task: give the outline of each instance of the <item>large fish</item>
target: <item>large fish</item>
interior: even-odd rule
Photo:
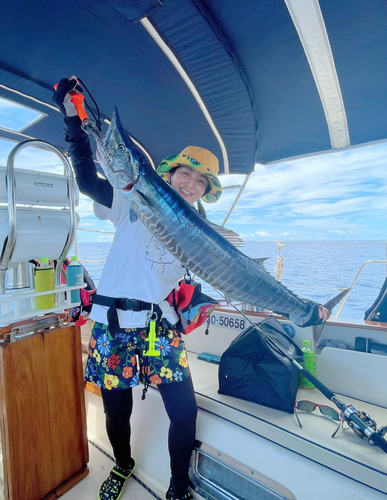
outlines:
[[[227,296],[236,300],[286,314],[296,325],[303,326],[310,323],[311,317],[316,323],[316,302],[299,297],[275,279],[259,264],[241,252],[224,238],[166,182],[160,178],[141,149],[134,143],[122,127],[117,110],[116,109],[105,137],[101,135],[91,123],[84,123],[83,127],[88,133],[92,133],[96,139],[99,160],[104,163],[107,176],[113,187],[121,190],[128,198],[131,221],[135,221],[138,217],[168,251],[192,272]]]

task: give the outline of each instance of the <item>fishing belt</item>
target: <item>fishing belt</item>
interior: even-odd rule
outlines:
[[[118,319],[117,309],[125,311],[129,310],[138,312],[141,311],[149,311],[153,310],[157,315],[159,320],[163,314],[158,304],[153,304],[135,299],[119,298],[114,298],[97,294],[90,295],[90,301],[94,304],[105,306],[109,308],[107,312],[107,319],[110,333],[116,333],[120,331],[120,327]]]

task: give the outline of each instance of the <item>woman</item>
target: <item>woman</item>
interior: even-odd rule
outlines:
[[[183,277],[185,269],[157,240],[140,221],[130,222],[127,199],[105,179],[98,178],[87,134],[80,129],[81,122],[68,94],[77,86],[76,77],[61,80],[54,96],[54,101],[64,115],[66,139],[80,190],[95,200],[94,211],[98,218],[111,220],[117,230],[103,271],[90,317],[94,320],[85,379],[100,385],[105,410],[107,431],[117,463],[99,490],[99,500],[117,500],[134,468],[130,445],[130,418],[132,410],[132,388],[142,382],[145,386],[143,398],[148,384],[157,384],[170,420],[169,439],[169,450],[171,462],[171,478],[166,500],[188,500],[193,498],[188,489],[189,482],[188,471],[191,454],[194,446],[197,409],[184,343],[179,332],[173,326],[178,320],[176,312],[165,299]],[[166,158],[158,168],[159,174],[191,205],[200,199],[210,203],[216,202],[223,192],[217,175],[219,167],[217,157],[204,148],[189,145],[180,154]],[[156,320],[156,333],[158,340],[154,347],[161,353],[157,356],[148,356],[143,353],[148,349],[147,333],[150,316]],[[330,312],[316,303],[315,316],[325,322]]]
[[[193,498],[188,489],[189,482],[188,471],[191,454],[194,446],[197,409],[194,392],[189,370],[185,345],[180,333],[172,326],[178,322],[178,315],[165,299],[184,276],[185,268],[165,249],[140,221],[130,222],[127,199],[105,179],[98,178],[87,135],[80,128],[81,122],[68,94],[78,85],[76,78],[61,80],[53,99],[64,115],[66,139],[80,190],[95,200],[94,211],[99,219],[112,221],[116,229],[114,239],[105,264],[90,317],[94,322],[85,379],[101,386],[107,432],[117,463],[101,487],[99,493],[99,500],[117,500],[134,468],[130,445],[130,418],[132,410],[132,388],[141,382],[145,383],[144,398],[148,383],[157,385],[170,420],[169,437],[169,450],[171,462],[171,478],[166,500],[188,500]],[[191,205],[200,199],[210,203],[216,202],[221,195],[222,189],[217,175],[219,167],[217,157],[203,147],[188,146],[178,155],[166,158],[159,166],[160,175]],[[147,332],[150,318],[156,320],[156,349],[161,353],[157,356],[147,356],[143,353],[148,349]]]

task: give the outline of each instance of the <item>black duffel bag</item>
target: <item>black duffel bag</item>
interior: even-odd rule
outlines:
[[[300,363],[303,359],[303,354],[301,350],[290,338],[280,323],[272,316],[257,325],[251,326],[242,332],[230,345],[221,358],[219,369],[219,393],[250,401],[282,411],[293,413],[298,386],[298,369],[275,345],[271,338],[275,340],[294,359]]]

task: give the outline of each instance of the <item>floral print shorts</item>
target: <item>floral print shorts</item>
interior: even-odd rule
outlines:
[[[85,380],[95,384],[104,389],[124,389],[138,385],[139,383],[159,385],[163,383],[178,382],[190,377],[185,343],[182,339],[180,333],[173,329],[169,329],[159,325],[156,329],[156,336],[155,349],[161,352],[156,356],[145,356],[144,354],[148,349],[146,328],[132,328],[122,329],[119,333],[111,334],[105,324],[94,322],[89,347],[89,355],[86,368]]]

